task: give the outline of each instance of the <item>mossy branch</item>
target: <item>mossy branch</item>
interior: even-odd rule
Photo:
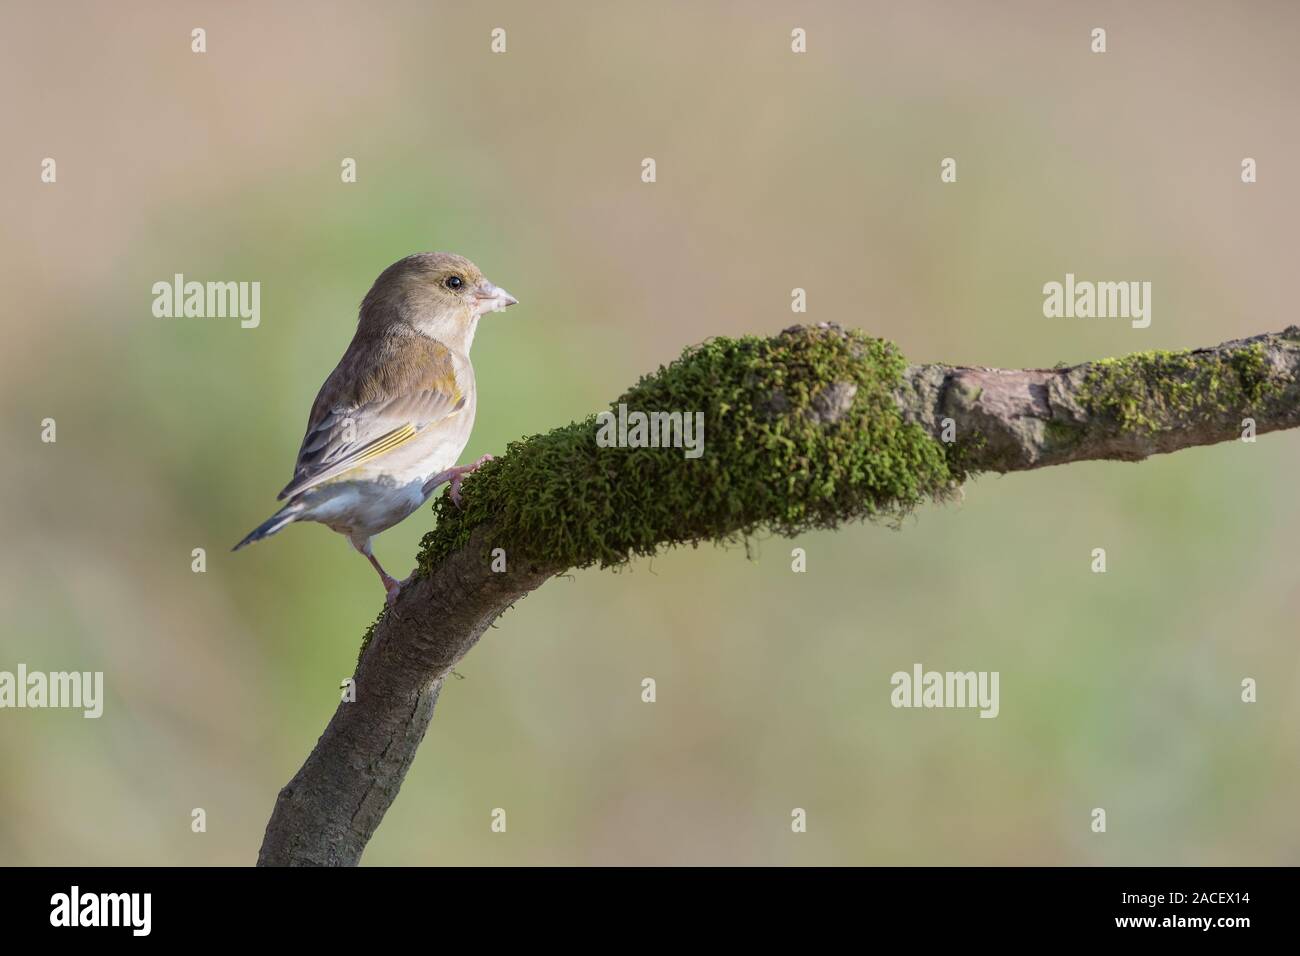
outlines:
[[[1188,352],[1152,352],[1065,368],[1012,370],[908,364],[893,344],[830,325],[791,328],[773,338],[712,339],[640,381],[610,407],[704,414],[704,455],[692,460],[678,448],[600,447],[595,416],[516,443],[464,483],[462,511],[441,496],[436,503],[437,525],[421,542],[418,575],[367,633],[356,675],[356,702],[342,703],[305,764],[279,795],[258,860],[261,865],[354,865],[392,801],[423,737],[445,676],[503,611],[550,577],[571,568],[616,565],[672,545],[735,541],[763,529],[786,535],[872,518],[895,522],[924,501],[945,499],[976,473],[1024,470],[1088,459],[1139,460],[1156,453],[1241,438],[1251,418],[1255,434],[1300,426],[1300,328]]]

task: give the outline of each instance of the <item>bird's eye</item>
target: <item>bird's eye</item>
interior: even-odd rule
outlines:
[[[463,285],[463,281],[461,277],[453,275],[445,280],[445,284],[447,288],[454,290],[460,289]]]

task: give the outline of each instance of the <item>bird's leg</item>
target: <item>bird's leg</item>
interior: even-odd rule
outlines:
[[[386,592],[386,602],[390,605],[394,603],[400,591],[402,584],[387,574],[374,556],[371,554],[366,556],[379,575]]]
[[[485,463],[494,460],[492,455],[485,454],[472,464],[466,465],[454,466],[434,476],[425,483],[422,488],[422,493],[427,497],[440,485],[450,480],[450,498],[456,506],[460,508],[460,496],[459,491],[461,483],[464,477],[474,472]]]
[[[379,575],[386,592],[386,600],[389,605],[393,604],[397,597],[404,582],[400,582],[390,576],[382,567],[373,554],[369,538],[362,539],[359,543],[354,537],[349,539],[357,551],[366,557]]]

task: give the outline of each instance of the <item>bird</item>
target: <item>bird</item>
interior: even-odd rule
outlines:
[[[356,332],[339,362],[322,386],[313,404],[292,477],[278,497],[287,503],[233,547],[234,552],[273,535],[294,522],[320,522],[345,537],[378,573],[390,606],[410,578],[400,582],[387,573],[374,555],[371,539],[417,511],[442,484],[450,482],[450,499],[459,507],[461,481],[493,457],[487,454],[468,465],[456,464],[468,441],[476,413],[476,382],[469,354],[480,317],[516,305],[518,300],[485,278],[474,262],[455,253],[422,251],[391,264],[379,275],[360,305]]]

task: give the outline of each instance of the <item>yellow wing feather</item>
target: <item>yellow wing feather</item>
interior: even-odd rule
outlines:
[[[403,446],[430,425],[458,413],[466,405],[452,355],[446,347],[430,338],[417,343],[403,342],[399,353],[381,353],[371,360],[348,351],[318,395],[300,452],[294,477],[279,497],[293,497]]]

